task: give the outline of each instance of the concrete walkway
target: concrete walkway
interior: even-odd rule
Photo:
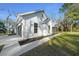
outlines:
[[[0,56],[17,56],[22,54],[40,45],[48,41],[48,39],[49,41],[51,37],[52,38],[61,34],[58,34],[44,38],[40,40],[35,41],[24,45],[20,46],[18,42],[15,42],[15,43],[4,46],[0,54]]]

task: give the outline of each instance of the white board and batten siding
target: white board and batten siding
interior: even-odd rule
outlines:
[[[44,13],[44,11],[38,11],[40,12],[32,13],[27,15],[26,13],[26,15],[22,15],[18,17],[18,19],[21,18],[18,22],[19,22],[17,26],[19,26],[19,24],[22,25],[21,32],[21,36],[26,39],[31,38],[43,36],[46,36],[52,33],[52,31],[51,26],[50,27],[50,31],[48,31],[48,25],[50,25],[51,25],[51,20],[49,23],[42,24],[44,23],[42,23],[46,18],[46,17]],[[38,25],[37,29],[37,33],[34,33],[34,23],[37,23]],[[20,20],[21,20],[21,21],[20,22]],[[17,32],[18,32],[18,31],[17,30]]]

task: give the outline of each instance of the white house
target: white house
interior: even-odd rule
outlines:
[[[17,35],[19,35],[23,38],[25,39],[37,37],[45,36],[53,34],[52,29],[52,20],[51,20],[48,18],[47,17],[45,14],[44,10],[38,10],[40,11],[35,11],[24,13],[22,13],[17,15]]]

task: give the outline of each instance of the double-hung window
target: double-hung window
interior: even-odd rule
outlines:
[[[37,33],[38,31],[38,24],[36,23],[34,23],[34,33]]]

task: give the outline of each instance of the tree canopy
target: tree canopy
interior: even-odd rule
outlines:
[[[5,25],[3,21],[0,21],[0,32],[5,32],[6,30]]]
[[[73,20],[79,20],[79,4],[71,3],[66,3],[60,8],[60,12],[64,13],[64,15],[67,19],[70,18]]]
[[[4,27],[4,24],[1,20],[0,23],[0,27]]]
[[[58,10],[62,13],[64,13],[64,17],[63,22],[64,26],[62,27],[66,27],[65,26],[69,29],[70,27],[72,32],[72,28],[76,21],[79,21],[79,4],[73,3],[64,3],[60,9]]]

